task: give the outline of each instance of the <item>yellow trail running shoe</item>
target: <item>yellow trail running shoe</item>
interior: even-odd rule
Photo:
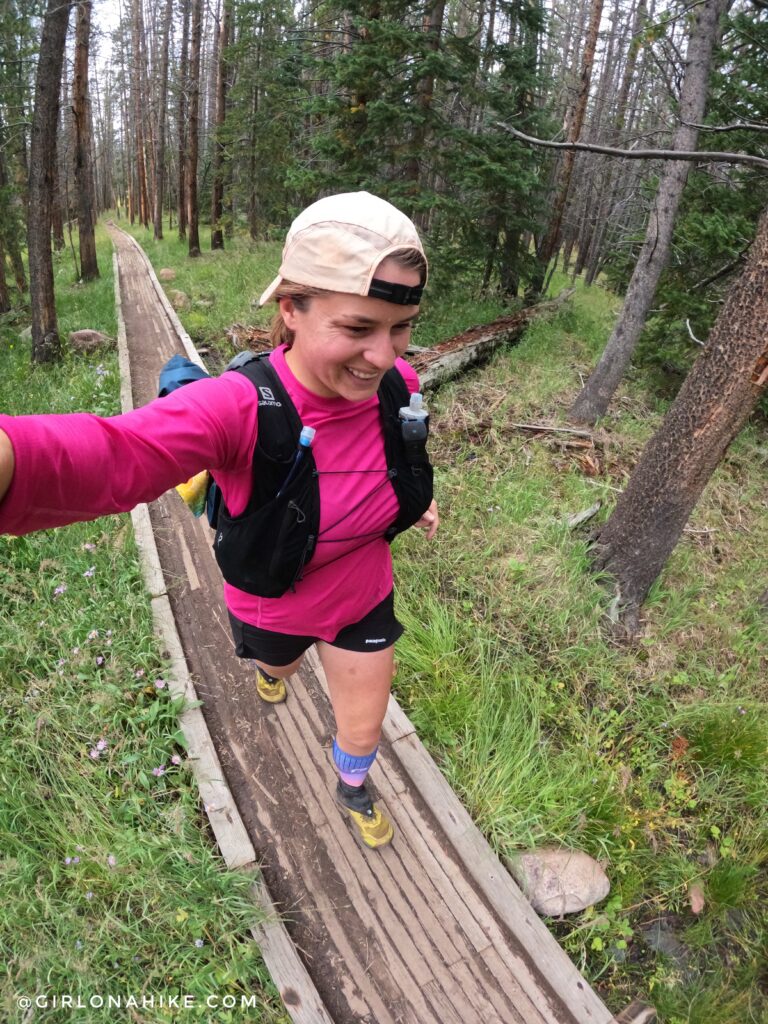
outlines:
[[[340,779],[337,784],[336,797],[338,802],[347,812],[356,829],[358,836],[367,847],[373,849],[382,847],[390,843],[394,835],[394,828],[386,816],[376,808],[364,786],[349,786]]]
[[[257,692],[260,698],[267,703],[274,704],[280,703],[285,701],[287,697],[287,689],[284,680],[265,676],[257,667]]]

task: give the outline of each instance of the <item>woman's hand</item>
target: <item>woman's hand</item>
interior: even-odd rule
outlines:
[[[439,516],[436,501],[432,500],[431,504],[427,510],[417,522],[413,524],[414,528],[422,529],[426,531],[426,538],[429,540],[433,539],[439,526]]]
[[[10,485],[13,476],[15,465],[14,452],[10,440],[5,432],[0,429],[0,501],[3,499]]]

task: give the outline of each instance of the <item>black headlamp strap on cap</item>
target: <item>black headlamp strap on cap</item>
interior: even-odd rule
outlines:
[[[400,305],[419,305],[423,291],[423,286],[412,287],[388,282],[380,279],[373,278],[367,295]]]

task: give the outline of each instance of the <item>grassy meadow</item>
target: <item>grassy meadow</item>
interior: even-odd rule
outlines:
[[[768,715],[766,705],[768,611],[758,601],[768,584],[765,566],[767,433],[764,419],[746,428],[717,472],[645,608],[645,634],[635,646],[617,646],[600,628],[610,595],[586,570],[589,527],[606,516],[666,405],[639,370],[629,375],[589,450],[572,446],[567,435],[524,433],[515,424],[560,421],[608,336],[618,302],[600,289],[578,287],[573,302],[555,318],[532,325],[521,343],[428,397],[442,528],[432,545],[414,533],[396,541],[397,607],[408,632],[398,645],[396,694],[438,764],[502,859],[535,844],[565,845],[585,850],[603,864],[613,887],[607,900],[582,914],[548,924],[612,1010],[643,997],[657,1007],[661,1024],[767,1024]],[[39,991],[259,993],[260,1017],[217,1014],[217,1020],[286,1021],[245,927],[252,917],[243,880],[224,872],[199,810],[167,690],[127,519],[119,517],[19,539],[0,538],[0,712],[2,723],[0,822],[4,900],[0,937],[8,965],[0,1002],[13,1021],[17,995]],[[156,269],[171,266],[191,305],[179,315],[196,343],[227,352],[225,329],[235,322],[267,326],[255,303],[278,265],[280,245],[233,240],[225,252],[209,253],[191,261],[173,233],[162,243],[134,228]],[[29,343],[18,340],[24,319],[0,321],[0,410],[11,412],[86,409],[109,413],[119,409],[115,355],[67,357],[60,368],[30,368]],[[101,282],[75,286],[66,253],[56,258],[62,332],[80,326],[115,331],[108,239],[100,238]],[[413,341],[426,346],[503,311],[498,300],[473,301],[457,287],[446,300],[427,302]],[[566,520],[600,501],[593,523],[571,530]],[[143,1010],[138,1021],[166,1021],[163,1012]],[[70,1020],[51,1008],[34,1019]]]
[[[5,1021],[98,1022],[112,1018],[154,1023],[179,1019],[179,1010],[160,1006],[141,1009],[142,998],[187,994],[195,1003],[183,1019],[224,1022],[247,1019],[273,1024],[289,1021],[247,930],[255,916],[246,877],[226,872],[208,830],[176,720],[180,705],[169,694],[128,517],[114,517],[21,538],[0,537],[0,783],[0,879],[3,893],[0,934],[5,969],[0,987],[0,1019]],[[59,367],[31,367],[28,342],[18,340],[24,319],[0,319],[0,410],[11,413],[88,410],[107,415],[119,412],[119,378],[115,352],[89,357],[68,354]],[[116,337],[110,241],[99,231],[100,281],[86,285],[74,284],[70,253],[57,254],[56,283],[61,336],[78,327],[92,327]],[[106,1010],[87,1002],[107,995],[137,998],[139,1010]],[[79,996],[87,1008],[79,1010],[53,1005],[53,994]],[[41,998],[40,1007],[24,1012],[17,1000]],[[254,1007],[243,1014],[226,1006],[239,1006],[242,997]]]

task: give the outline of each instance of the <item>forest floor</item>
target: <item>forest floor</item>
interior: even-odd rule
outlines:
[[[601,629],[609,594],[586,572],[589,527],[570,529],[567,518],[601,501],[595,521],[605,517],[670,399],[642,369],[633,370],[589,445],[563,435],[520,431],[519,423],[565,424],[568,405],[606,340],[618,302],[599,288],[578,289],[572,305],[550,322],[533,325],[521,343],[430,396],[437,494],[444,523],[432,547],[406,536],[396,544],[397,607],[408,632],[398,645],[397,697],[442,770],[500,856],[545,843],[584,849],[603,862],[613,889],[604,904],[549,926],[613,1009],[642,996],[657,1007],[662,1024],[736,1024],[768,1021],[767,737],[768,612],[760,600],[767,586],[764,552],[768,515],[765,487],[768,429],[760,416],[740,435],[714,477],[645,608],[645,634],[634,647],[615,646]],[[149,762],[168,763],[174,740],[173,710],[149,680],[162,673],[136,568],[121,552],[133,549],[116,519],[112,535],[99,523],[1,545],[0,555],[13,580],[0,611],[2,721],[12,738],[1,771],[14,800],[1,812],[6,881],[15,882],[20,901],[7,906],[0,933],[13,938],[13,991],[52,970],[75,972],[55,959],[62,940],[91,981],[140,972],[190,973],[196,985],[226,962],[230,990],[252,989],[259,965],[238,937],[245,917],[234,881],[222,882],[195,811],[194,795],[182,770],[149,779]],[[266,324],[252,302],[274,273],[279,245],[254,253],[246,242],[190,262],[176,241],[154,244],[143,231],[134,232],[157,268],[173,267],[189,305],[179,315],[196,343],[227,351],[226,329],[234,323]],[[114,410],[115,369],[104,359],[101,372],[72,357],[55,379],[34,370],[35,408]],[[503,311],[500,302],[473,303],[456,287],[448,299],[428,301],[414,341],[427,346]],[[27,346],[18,343],[17,326],[5,324],[0,335],[1,408],[31,412]],[[96,772],[108,771],[87,750],[104,734],[141,737],[141,756],[109,760],[113,798],[95,789]],[[106,654],[136,678],[136,707],[122,713],[97,660]],[[105,632],[117,622],[145,637],[141,655]],[[140,890],[106,859],[122,843],[116,862],[141,864]],[[265,982],[263,1021],[282,1019]],[[93,303],[73,316],[77,326],[95,327]],[[165,844],[157,873],[148,870],[152,843]],[[31,769],[45,780],[46,796],[24,780]],[[23,816],[27,842],[5,838]],[[89,866],[64,864],[81,845]],[[197,898],[184,891],[195,863]],[[19,920],[35,935],[27,945],[19,936]],[[139,945],[137,921],[154,925]]]

